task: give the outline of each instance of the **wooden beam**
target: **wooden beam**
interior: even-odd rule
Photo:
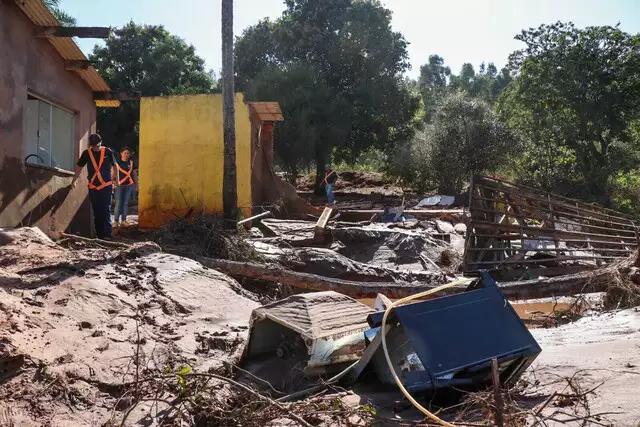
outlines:
[[[88,60],[65,60],[64,62],[65,70],[73,71],[74,70],[84,70],[88,69],[91,64]]]
[[[273,215],[271,211],[267,211],[257,215],[244,219],[238,222],[237,225],[240,226],[247,224],[250,225],[252,221],[258,221],[264,218],[269,217]]]
[[[312,274],[289,271],[282,267],[275,265],[265,265],[207,258],[198,258],[197,261],[208,267],[237,278],[248,278],[291,286],[295,288],[316,291],[323,291],[332,290],[354,298],[375,298],[378,293],[383,293],[390,298],[401,298],[435,288],[444,282],[437,282],[432,284],[399,282],[358,282],[325,277]],[[502,282],[497,285],[509,300],[516,300],[576,295],[591,292],[600,292],[606,290],[618,270],[613,267],[552,278],[512,282]],[[466,289],[467,285],[462,285],[442,291],[433,297],[458,293]]]
[[[141,96],[140,93],[118,92],[94,92],[93,94],[94,100],[103,100],[103,101],[107,100],[130,101],[139,101]]]
[[[317,241],[323,241],[325,236],[325,232],[327,224],[332,215],[333,209],[332,207],[326,207],[318,220],[314,229],[314,236]]]
[[[74,27],[52,26],[38,26],[36,29],[36,36],[42,38],[66,37],[91,38],[108,39],[111,33],[111,28],[105,27]]]

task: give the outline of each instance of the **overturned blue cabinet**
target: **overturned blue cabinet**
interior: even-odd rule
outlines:
[[[481,277],[464,292],[394,308],[387,321],[388,329],[386,338],[392,362],[399,377],[408,390],[414,392],[426,392],[444,388],[454,388],[469,391],[483,389],[491,383],[491,358],[498,358],[500,378],[504,386],[514,383],[541,352],[540,347],[489,274],[482,271]],[[370,363],[381,382],[389,384],[395,384],[380,346],[375,352]],[[367,321],[372,328],[364,334],[369,344],[379,331],[383,312],[370,314]]]

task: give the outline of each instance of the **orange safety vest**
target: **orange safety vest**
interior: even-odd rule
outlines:
[[[100,152],[100,158],[98,164],[96,161],[92,149],[87,149],[89,156],[90,160],[95,170],[93,177],[89,181],[88,187],[92,190],[100,190],[105,188],[111,185],[112,181],[105,182],[101,174],[101,168],[104,162],[105,153],[106,149],[103,147],[101,147]],[[99,181],[99,185],[94,184],[96,179]]]
[[[335,174],[335,172],[333,169],[330,173],[326,174],[323,181],[325,185],[328,185],[328,179],[331,175]]]
[[[129,162],[129,171],[124,170],[120,165],[121,164],[117,163],[117,166],[118,170],[125,176],[119,181],[120,185],[133,185],[134,183],[132,176],[131,177],[133,170],[133,162],[131,159]],[[129,182],[125,184],[125,183],[128,179]]]

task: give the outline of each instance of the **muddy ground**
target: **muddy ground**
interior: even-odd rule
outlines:
[[[172,374],[186,366],[197,372],[225,372],[242,357],[251,311],[277,294],[256,294],[255,282],[244,284],[188,258],[162,252],[155,243],[134,242],[150,236],[131,228],[120,233],[130,246],[83,241],[69,238],[54,243],[36,228],[0,231],[0,426],[117,426],[126,415],[128,425],[158,425],[170,405],[161,399],[140,404],[127,416],[132,404],[125,391],[137,377]],[[534,409],[555,393],[566,394],[566,378],[574,377],[587,391],[591,414],[603,413],[596,420],[603,425],[639,427],[640,419],[640,316],[638,308],[603,312],[595,303],[579,311],[581,316],[560,319],[548,311],[571,309],[573,300],[551,301],[536,301],[517,310],[530,326],[543,351],[525,377]],[[423,221],[408,230],[381,224],[334,224],[330,240],[322,247],[309,248],[314,239],[314,222],[266,220],[245,236],[265,263],[276,261],[303,272],[342,279],[368,281],[374,280],[443,283],[454,278],[456,268],[443,262],[443,251],[463,251],[464,235],[453,230],[446,244],[437,221]],[[423,419],[397,392],[359,384],[352,390],[342,391],[339,398],[351,405],[370,405],[380,416],[376,425],[398,425]],[[557,395],[543,411],[551,416],[563,404]],[[284,416],[264,425],[301,425]],[[366,176],[358,183],[365,188],[374,181]],[[216,395],[229,396],[229,388],[223,388]],[[332,421],[313,425],[344,425]],[[583,425],[578,418],[567,425]],[[280,286],[277,295],[288,294]]]

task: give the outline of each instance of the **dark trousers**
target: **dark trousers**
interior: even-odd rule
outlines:
[[[99,239],[110,238],[111,236],[112,230],[110,214],[111,201],[112,197],[112,187],[109,186],[100,190],[89,190],[89,195],[94,215],[94,221],[96,234]]]

